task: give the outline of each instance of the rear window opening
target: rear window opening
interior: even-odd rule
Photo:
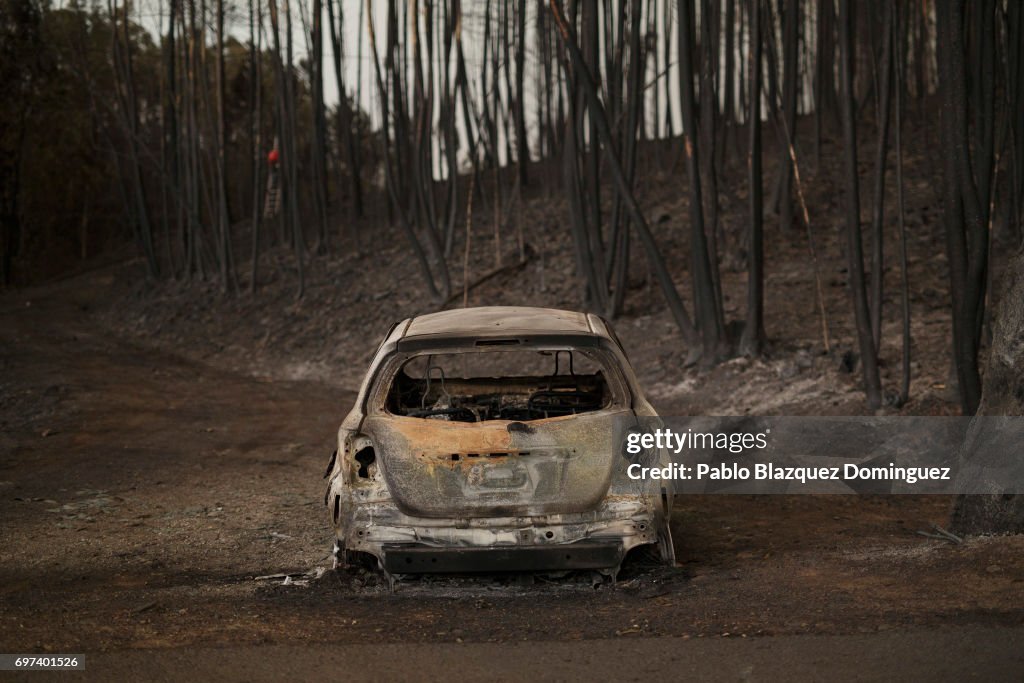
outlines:
[[[522,349],[508,350],[507,346],[501,350],[417,355],[405,361],[394,377],[386,399],[387,410],[395,415],[461,422],[479,422],[491,420],[528,421],[598,411],[610,406],[615,398],[606,378],[606,369],[597,355],[580,349],[548,351]]]

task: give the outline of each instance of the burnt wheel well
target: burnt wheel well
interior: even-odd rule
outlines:
[[[354,455],[354,460],[360,464],[356,475],[360,478],[369,478],[369,466],[377,461],[375,451],[372,445],[367,445],[357,451]]]

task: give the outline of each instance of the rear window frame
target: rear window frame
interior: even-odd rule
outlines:
[[[431,339],[429,343],[399,344],[382,364],[366,401],[366,415],[396,419],[428,419],[392,413],[387,406],[387,398],[397,374],[408,361],[418,356],[450,354],[506,352],[513,351],[581,351],[591,353],[601,367],[612,398],[608,405],[598,410],[578,415],[596,415],[607,412],[631,409],[635,398],[626,373],[622,367],[620,359],[608,342],[598,337],[584,337],[589,343],[577,343],[567,344],[561,341],[524,340],[517,346],[498,345],[477,346],[475,342],[483,337],[446,343]],[[464,423],[468,425],[507,421],[503,420],[488,420],[480,422]],[[577,414],[545,418],[551,420],[571,418]]]

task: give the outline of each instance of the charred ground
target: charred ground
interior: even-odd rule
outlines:
[[[20,650],[96,650],[280,642],[468,642],[650,636],[733,637],[798,633],[848,634],[931,626],[1020,624],[1024,586],[1023,546],[1018,538],[982,538],[955,545],[916,536],[914,531],[947,521],[951,500],[941,497],[695,497],[679,499],[673,526],[679,566],[672,570],[633,564],[614,587],[580,574],[556,580],[515,577],[430,578],[401,582],[393,595],[376,575],[358,571],[327,572],[318,580],[282,586],[282,578],[256,581],[259,576],[329,567],[330,532],[320,505],[322,472],[338,415],[352,398],[351,391],[306,380],[264,382],[114,337],[84,310],[106,286],[101,276],[4,299],[2,345],[4,368],[4,462],[1,507],[11,533],[0,567],[4,589],[0,619],[5,645]]]

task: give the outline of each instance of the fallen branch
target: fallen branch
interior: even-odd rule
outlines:
[[[962,544],[964,539],[942,528],[935,524],[931,524],[932,529],[935,533],[919,530],[915,532],[916,534],[927,538],[949,542],[956,544]]]
[[[283,579],[282,585],[307,585],[310,580],[318,580],[327,572],[326,568],[317,566],[305,572],[281,573],[267,575],[255,576],[253,580],[257,581],[278,580]]]
[[[950,532],[935,524],[932,524],[932,529],[939,534],[951,541],[955,543],[959,544],[963,543],[963,539],[960,537]]]

